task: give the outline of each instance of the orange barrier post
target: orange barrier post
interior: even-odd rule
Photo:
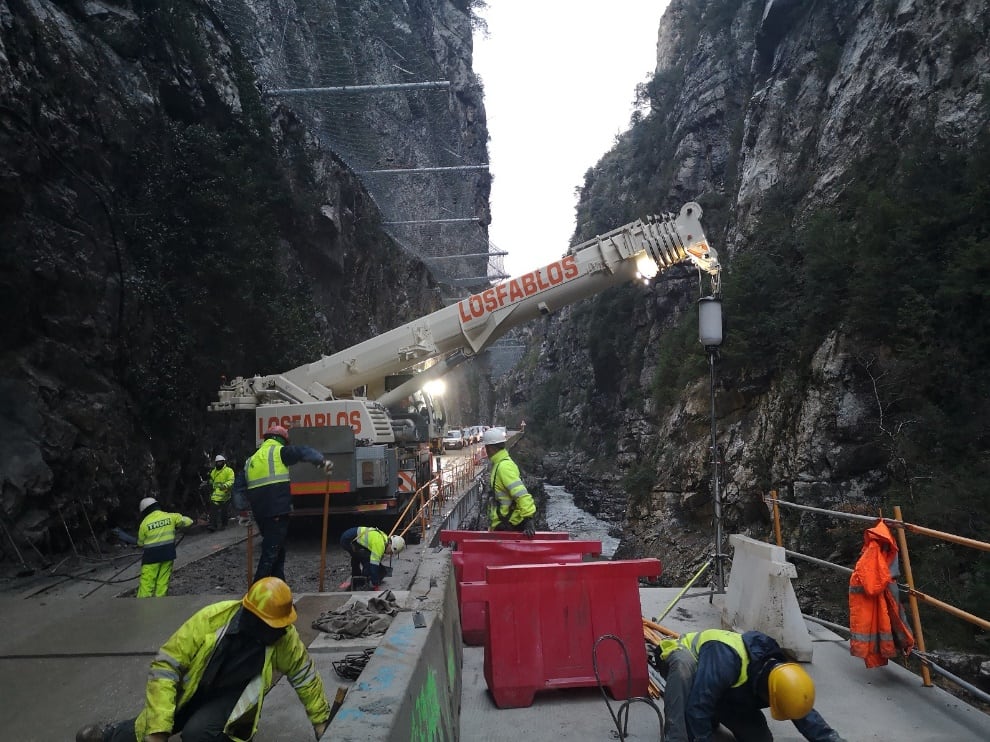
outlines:
[[[912,569],[905,534],[903,528],[897,528],[896,531],[903,562],[905,578],[909,588],[909,603],[912,615],[912,621],[917,647],[922,653],[926,652],[917,600],[914,594],[914,585]],[[924,687],[932,687],[932,682],[928,666],[922,661],[921,670]],[[898,520],[902,520],[901,510],[900,506],[894,506],[894,515]]]

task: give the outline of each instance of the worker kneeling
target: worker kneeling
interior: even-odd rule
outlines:
[[[771,742],[773,738],[761,709],[769,707],[775,720],[791,720],[802,735],[812,742],[844,742],[814,708],[815,690],[813,681],[800,665],[787,661],[779,645],[772,637],[757,631],[742,633],[712,629],[683,635],[678,639],[664,640],[654,651],[653,662],[667,679],[664,695],[664,739],[668,742],[709,742],[720,724],[728,728],[739,742]]]
[[[351,556],[351,589],[361,586],[355,583],[365,582],[365,588],[378,589],[385,576],[381,561],[385,554],[397,554],[405,548],[405,541],[401,536],[395,535],[390,537],[379,529],[370,527],[352,527],[341,534],[340,545]]]
[[[293,624],[296,618],[290,587],[279,578],[267,577],[254,583],[242,600],[223,601],[205,607],[188,619],[162,646],[150,667],[144,708],[136,718],[109,725],[93,724],[78,730],[75,742],[166,742],[171,735],[181,732],[183,742],[243,742],[256,735],[265,694],[272,686],[274,672],[283,673],[294,688],[319,739],[329,723],[330,709],[322,681]]]

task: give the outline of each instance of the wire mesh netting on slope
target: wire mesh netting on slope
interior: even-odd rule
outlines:
[[[480,83],[467,65],[470,52],[464,47],[463,15],[444,16],[441,4],[431,16],[413,9],[396,13],[397,4],[381,0],[211,0],[211,5],[256,72],[263,94],[291,109],[310,126],[321,145],[329,148],[357,173],[382,212],[385,230],[406,250],[425,261],[438,281],[450,285],[452,295],[462,295],[504,275],[502,253],[490,247],[487,235],[488,196],[490,179]]]

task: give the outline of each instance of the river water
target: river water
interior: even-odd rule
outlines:
[[[574,502],[573,495],[567,492],[563,487],[546,484],[544,486],[547,497],[547,520],[549,531],[567,531],[573,539],[585,539],[600,540],[602,544],[602,557],[611,558],[619,544],[619,540],[609,535],[609,525],[603,521],[577,507]]]

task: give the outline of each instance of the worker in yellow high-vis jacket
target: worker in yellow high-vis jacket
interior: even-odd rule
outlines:
[[[234,470],[227,465],[226,459],[221,453],[214,458],[214,467],[209,474],[211,490],[211,497],[210,516],[208,530],[213,531],[225,528],[228,520],[228,510],[235,478]]]
[[[490,484],[489,530],[498,531],[508,530],[522,532],[528,537],[535,536],[535,524],[536,506],[534,500],[522,480],[518,467],[505,449],[506,435],[504,428],[490,428],[483,433],[482,440],[491,467]]]
[[[179,513],[166,512],[160,508],[159,503],[153,498],[147,497],[142,499],[139,505],[142,520],[138,530],[137,544],[143,548],[142,566],[137,597],[160,597],[167,594],[174,561],[176,557],[176,529],[186,528],[193,525],[192,519]]]
[[[242,600],[228,600],[209,605],[195,613],[162,645],[150,668],[143,709],[136,718],[109,724],[91,724],[77,731],[76,742],[166,742],[171,735],[181,733],[183,742],[249,741],[257,732],[265,695],[273,685],[275,673],[283,673],[304,706],[317,740],[323,735],[330,720],[330,709],[322,679],[293,624],[297,618],[289,586],[278,578],[266,577],[253,584]]]

